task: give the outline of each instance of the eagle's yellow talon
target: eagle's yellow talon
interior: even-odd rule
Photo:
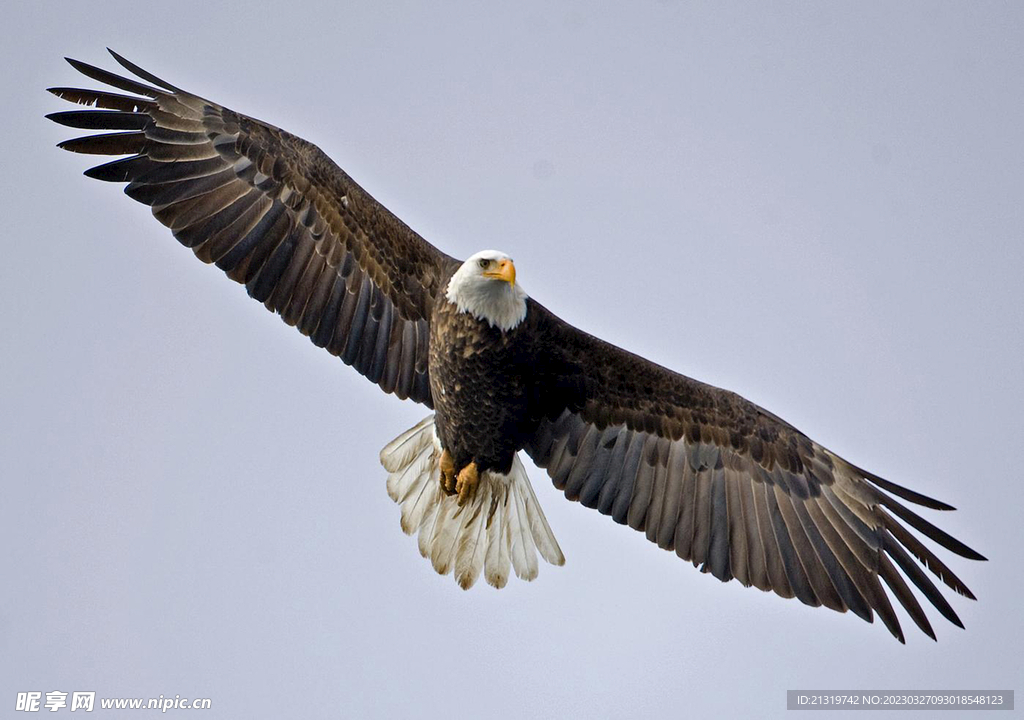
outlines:
[[[472,497],[478,484],[479,480],[477,467],[475,462],[471,462],[458,473],[456,485],[456,489],[458,493],[458,505],[463,505]]]
[[[440,483],[442,491],[448,495],[453,495],[456,491],[456,478],[453,458],[447,450],[444,450],[439,461],[441,475],[440,476]]]

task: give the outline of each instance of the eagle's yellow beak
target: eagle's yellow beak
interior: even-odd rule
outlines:
[[[515,284],[516,274],[514,263],[509,259],[503,259],[499,263],[496,269],[485,271],[484,276],[495,279],[503,280],[513,285]]]

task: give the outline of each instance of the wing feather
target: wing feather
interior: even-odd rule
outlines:
[[[737,538],[737,545],[744,540],[747,547],[747,563],[749,584],[763,591],[767,591],[771,589],[768,577],[765,555],[765,547],[762,541],[758,526],[754,501],[752,483],[744,476],[737,473],[734,478],[739,498],[738,506],[743,518],[743,524],[732,537]]]
[[[723,484],[727,503],[726,520],[728,527],[728,539],[727,546],[729,554],[729,564],[732,574],[743,586],[751,586],[750,573],[748,566],[749,550],[747,537],[741,486],[743,480],[738,471],[726,466],[723,476]]]

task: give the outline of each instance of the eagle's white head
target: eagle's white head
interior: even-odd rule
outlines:
[[[484,250],[473,255],[465,261],[452,277],[447,287],[446,298],[461,312],[465,312],[505,332],[521,324],[527,313],[527,293],[515,282],[516,274],[515,267],[510,257],[504,253],[494,250]]]

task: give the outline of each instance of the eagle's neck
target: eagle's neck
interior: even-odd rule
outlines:
[[[508,331],[516,327],[525,319],[527,311],[527,294],[519,285],[490,279],[462,272],[461,268],[452,277],[447,287],[446,296],[447,301],[455,305],[458,311],[470,314],[477,319],[503,331]]]

